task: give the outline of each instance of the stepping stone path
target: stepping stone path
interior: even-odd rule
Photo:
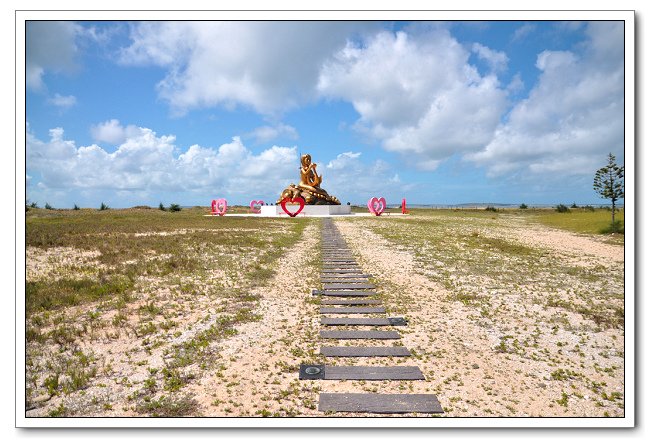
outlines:
[[[405,317],[374,317],[368,318],[346,317],[331,317],[326,315],[386,314],[386,307],[381,306],[383,301],[371,298],[376,294],[377,285],[369,282],[372,275],[363,273],[332,220],[326,217],[323,221],[322,240],[322,269],[321,274],[322,290],[312,290],[312,294],[323,297],[320,302],[321,326],[320,337],[324,340],[397,340],[402,338],[397,330],[333,330],[337,326],[399,327],[409,324]],[[349,412],[386,414],[413,413],[435,414],[444,412],[435,394],[345,393],[320,393],[318,411],[330,413]],[[366,380],[421,381],[425,378],[418,366],[346,366],[324,365],[300,365],[300,380]],[[320,347],[320,354],[328,358],[347,357],[408,357],[412,354],[406,346],[369,347],[357,346],[330,346]]]

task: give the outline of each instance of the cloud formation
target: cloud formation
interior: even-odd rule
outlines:
[[[514,106],[507,119],[497,127],[494,138],[483,151],[467,155],[466,159],[485,166],[490,176],[500,176],[517,171],[535,175],[549,173],[591,174],[610,151],[621,155],[623,148],[624,115],[623,42],[623,25],[616,22],[590,22],[586,29],[587,39],[578,51],[543,51],[538,55],[536,65],[540,72],[539,80],[526,98]]]
[[[278,139],[279,138],[286,138],[292,140],[298,140],[298,133],[294,127],[282,123],[278,123],[273,126],[262,126],[255,129],[248,135],[253,138],[254,138],[257,144],[267,143]]]
[[[62,109],[68,109],[76,104],[76,97],[72,95],[65,96],[57,93],[48,99],[48,103],[53,105]]]
[[[265,115],[280,114],[307,101],[324,97],[349,101],[360,116],[352,128],[379,142],[384,149],[402,154],[406,160],[419,169],[432,170],[453,154],[463,154],[465,159],[486,167],[492,176],[523,168],[532,172],[561,171],[583,166],[585,159],[591,155],[590,140],[601,141],[591,149],[617,144],[622,134],[622,27],[614,23],[590,22],[584,30],[588,38],[583,47],[573,51],[544,51],[538,55],[539,80],[526,99],[512,106],[508,96],[523,89],[521,77],[517,74],[503,86],[498,77],[506,71],[509,60],[507,54],[477,42],[465,47],[453,37],[449,29],[422,26],[396,32],[386,31],[370,32],[352,37],[350,27],[343,23],[313,22],[146,22],[136,24],[131,31],[131,45],[122,49],[121,62],[125,64],[155,64],[167,69],[167,76],[158,84],[159,94],[177,113],[200,107],[245,105]],[[260,144],[282,137],[296,139],[297,130],[281,123],[256,129],[249,134]],[[535,24],[524,24],[513,33],[512,40],[520,40],[536,30]],[[469,61],[473,53],[490,69],[483,75]],[[571,155],[562,164],[553,157],[567,152]]]
[[[339,154],[333,159],[326,163],[318,165],[319,173],[323,175],[323,186],[330,194],[338,197],[342,202],[351,201],[363,203],[368,199],[374,196],[384,196],[389,200],[395,201],[398,197],[390,197],[407,188],[400,180],[398,175],[388,163],[380,159],[375,160],[369,163],[361,160],[361,152],[345,152]]]
[[[123,144],[129,137],[135,137],[141,133],[141,130],[137,126],[131,125],[125,127],[120,124],[119,120],[115,119],[112,119],[105,122],[94,125],[92,125],[90,129],[91,135],[96,142],[104,142],[116,145]]]
[[[520,41],[524,39],[536,30],[536,25],[531,23],[525,23],[525,24],[516,29],[511,37],[511,41],[515,42],[516,41]]]
[[[178,197],[190,192],[190,196],[225,197],[232,203],[258,198],[273,202],[287,185],[299,181],[297,147],[272,146],[256,154],[244,146],[240,137],[233,137],[231,141],[214,148],[193,145],[184,151],[175,145],[175,137],[171,135],[158,136],[153,130],[130,125],[120,129],[130,129],[127,138],[112,152],[96,144],[81,146],[66,138],[62,128],[50,129],[48,141],[39,140],[28,128],[27,139],[27,183],[33,184],[36,178],[38,194],[50,200],[61,200],[72,192],[89,197],[110,194],[105,200],[113,201],[119,198],[153,203],[163,196]],[[363,202],[371,196],[384,196],[393,201],[399,200],[399,195],[411,187],[402,182],[398,173],[386,162],[380,159],[369,162],[361,160],[361,152],[345,152],[326,162],[317,161],[319,174],[323,175],[323,187],[343,201]],[[114,119],[104,123],[115,124]]]
[[[151,193],[154,197],[159,192],[177,192],[190,191],[208,194],[217,192],[223,195],[234,194],[261,195],[278,194],[290,182],[294,180],[298,159],[296,148],[273,146],[255,155],[244,146],[240,138],[236,137],[215,149],[193,145],[185,151],[175,146],[175,136],[159,136],[150,129],[126,125],[122,130],[129,129],[124,140],[113,153],[97,145],[77,146],[75,142],[64,138],[64,130],[60,128],[51,129],[49,141],[40,141],[29,129],[27,136],[27,170],[31,176],[39,175],[41,188],[53,190],[111,190],[117,192]],[[112,120],[103,129],[117,129]]]
[[[282,122],[285,111],[310,103],[310,109],[299,110],[315,121],[339,108],[328,109],[327,99],[351,104],[359,117],[351,128],[421,170],[434,170],[451,155],[484,169],[492,177],[526,176],[530,179],[546,179],[545,175],[591,175],[609,151],[620,157],[623,150],[623,27],[618,22],[559,22],[553,25],[525,24],[504,38],[513,46],[527,48],[525,40],[538,41],[540,36],[573,34],[563,50],[543,50],[536,56],[537,80],[529,81],[528,66],[518,66],[509,73],[509,55],[479,42],[458,42],[452,28],[422,23],[401,26],[390,24],[371,25],[342,22],[139,22],[130,25],[130,43],[118,51],[120,64],[162,67],[158,96],[178,115],[197,108],[248,108],[260,114],[267,124],[241,135],[268,149],[252,153],[238,137],[216,148],[176,146],[174,136],[158,136],[153,130],[124,124],[115,118],[89,126],[93,144],[80,146],[64,137],[63,128],[51,128],[49,140],[41,141],[28,131],[29,183],[49,188],[114,189],[119,192],[180,191],[223,191],[227,194],[249,193],[252,185],[264,196],[296,181],[297,148],[270,145],[276,141],[298,140],[298,130]],[[77,97],[47,91],[45,73],[68,73],[77,67],[79,53],[90,40],[103,48],[121,44],[115,26],[105,30],[71,22],[29,22],[27,28],[27,88],[43,92],[42,100],[63,110],[76,105]],[[377,184],[403,188],[399,174],[382,161],[365,162],[360,152],[336,150],[319,167],[330,176],[325,180],[334,190],[376,195]],[[585,35],[584,41],[575,44],[576,35]],[[88,103],[91,98],[74,91]],[[306,124],[302,134],[310,134]],[[252,129],[250,122],[241,128]]]
[[[485,61],[489,66],[492,72],[497,72],[495,73],[503,72],[507,67],[508,61],[508,57],[504,52],[498,51],[493,50],[479,43],[474,43],[472,46],[472,52],[476,53],[479,58]]]
[[[404,32],[380,32],[361,44],[351,42],[324,66],[319,82],[319,89],[322,94],[351,102],[360,116],[355,128],[382,142],[384,149],[404,154],[416,167],[434,170],[440,162],[454,153],[480,150],[491,140],[494,130],[507,106],[507,93],[493,73],[482,77],[468,61],[470,53],[444,29],[435,29],[416,35],[410,35]],[[505,55],[480,45],[476,50],[500,70],[506,61]]]
[[[44,88],[43,77],[47,69],[57,72],[71,72],[76,66],[75,57],[77,53],[76,37],[82,28],[73,22],[65,21],[27,21],[26,26],[26,84],[29,89],[40,90]]]
[[[182,114],[191,109],[220,105],[226,107],[247,106],[262,114],[271,115],[287,110],[314,98],[314,89],[323,61],[346,43],[346,39],[355,25],[349,22],[139,22],[131,28],[131,45],[122,49],[119,61],[127,65],[157,65],[168,69],[167,75],[157,86],[160,97],[167,101],[176,113]]]

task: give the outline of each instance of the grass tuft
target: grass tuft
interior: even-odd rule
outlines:
[[[152,399],[148,397],[138,403],[135,410],[141,414],[147,414],[156,417],[180,417],[184,416],[195,415],[198,408],[198,402],[188,394],[178,395],[180,396],[173,395],[167,396],[163,396],[157,399]]]

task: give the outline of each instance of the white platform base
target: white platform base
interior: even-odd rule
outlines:
[[[298,216],[328,216],[351,215],[351,206],[347,205],[306,205]],[[273,205],[271,206],[262,206],[260,216],[287,216],[281,206],[277,205]],[[289,205],[287,207],[289,211],[297,210],[297,206]]]

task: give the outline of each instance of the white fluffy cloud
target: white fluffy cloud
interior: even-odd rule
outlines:
[[[535,24],[530,23],[526,23],[515,30],[511,39],[513,41],[518,41],[523,40],[527,36],[534,32],[537,28]]]
[[[253,130],[249,135],[255,139],[258,144],[266,143],[283,137],[292,140],[298,140],[298,133],[294,127],[281,123],[279,123],[273,126],[262,126]]]
[[[258,153],[248,150],[239,137],[233,137],[231,141],[216,148],[209,148],[193,145],[184,151],[175,145],[175,136],[159,136],[151,129],[135,127],[138,133],[132,133],[113,151],[109,151],[96,144],[81,146],[64,137],[64,130],[60,128],[50,129],[48,140],[39,140],[28,127],[27,140],[27,181],[30,187],[29,197],[41,201],[79,201],[80,197],[93,198],[93,202],[108,201],[113,206],[115,201],[132,206],[134,200],[154,204],[162,198],[186,197],[192,202],[203,196],[207,198],[225,197],[231,203],[245,203],[252,199],[275,200],[285,187],[298,181],[298,153],[295,147],[272,146]],[[326,162],[315,160],[319,174],[323,175],[323,188],[343,202],[363,203],[372,196],[384,196],[390,201],[400,201],[401,193],[409,190],[411,186],[402,182],[397,172],[384,160],[362,161],[360,152],[345,152]]]
[[[64,96],[57,93],[49,98],[47,102],[51,104],[62,109],[68,109],[76,104],[76,97],[72,95]]]
[[[81,67],[80,55],[90,41],[104,46],[113,35],[118,32],[119,25],[106,27],[84,26],[73,21],[27,21],[25,34],[26,78],[26,87],[31,90],[45,92],[46,88],[43,77],[47,72],[71,74],[77,71]],[[52,104],[64,108],[73,105],[76,101],[75,96],[63,96],[57,94],[47,100]]]
[[[486,62],[490,67],[493,72],[500,72],[504,71],[507,67],[508,59],[507,55],[503,52],[493,50],[479,43],[474,43],[472,46],[472,51],[477,54],[478,57]]]
[[[262,144],[279,138],[298,139],[298,130],[281,122],[281,113],[309,101],[324,98],[340,99],[351,103],[360,116],[353,128],[380,142],[384,149],[399,153],[419,169],[434,170],[445,159],[459,152],[467,160],[485,167],[491,176],[513,173],[591,173],[608,151],[621,154],[623,137],[623,31],[621,23],[601,22],[557,25],[585,30],[587,39],[569,51],[542,51],[537,58],[539,79],[525,100],[509,105],[508,94],[524,89],[520,75],[501,81],[509,56],[479,43],[462,45],[445,29],[424,24],[397,32],[377,31],[351,36],[358,24],[339,22],[140,22],[131,26],[130,45],[121,49],[119,60],[126,65],[158,65],[167,71],[158,85],[159,96],[178,113],[201,107],[248,107],[264,115],[269,123],[246,134]],[[254,156],[238,138],[215,149],[192,146],[184,152],[174,144],[174,139],[114,119],[92,126],[93,146],[79,146],[64,139],[62,129],[52,129],[49,141],[40,141],[29,132],[30,165],[43,185],[149,191],[155,188],[216,189],[233,192],[259,185],[260,194],[281,189],[295,179],[296,149],[274,146]],[[71,22],[32,22],[27,27],[27,87],[42,88],[44,72],[73,70],[79,36],[99,40],[91,31]],[[365,195],[386,179],[399,183],[399,177],[379,161],[364,167],[358,152],[346,152],[319,167],[332,174],[325,181],[345,192],[358,187]],[[56,94],[49,101],[62,108],[75,104],[76,97]],[[536,28],[527,23],[513,33],[512,40],[523,39]],[[473,54],[492,69],[483,75],[469,61]],[[103,142],[119,146],[114,153],[100,146]]]
[[[330,161],[325,167],[329,169],[338,170],[345,169],[354,159],[358,159],[361,155],[361,152],[343,152],[345,153],[338,154],[336,158]]]
[[[244,105],[264,114],[274,114],[291,108],[315,96],[314,88],[323,61],[335,51],[345,45],[346,38],[355,25],[348,22],[140,22],[131,29],[131,45],[123,49],[120,56],[121,63],[132,65],[155,64],[169,69],[167,75],[158,85],[159,95],[170,104],[176,112],[181,113],[193,108],[221,105],[228,107]]]
[[[404,184],[400,181],[399,176],[388,163],[380,159],[369,163],[361,160],[361,152],[345,152],[340,154],[334,159],[323,165],[318,164],[318,172],[323,175],[323,182],[321,186],[327,190],[329,194],[336,196],[344,203],[350,201],[354,203],[363,203],[373,196],[384,196],[390,201],[398,201],[397,196],[391,198],[390,194],[397,195],[402,191],[408,190],[409,186]]]
[[[41,21],[28,21],[26,25],[26,83],[28,88],[38,90],[44,87],[42,78],[46,70],[69,72],[76,67],[75,56],[77,52],[77,47],[75,41],[76,37],[80,31],[80,27],[73,22]]]
[[[479,151],[491,140],[494,130],[507,106],[507,94],[493,73],[483,77],[468,62],[470,53],[444,29],[434,29],[417,35],[383,32],[376,34],[362,44],[350,43],[324,66],[319,82],[319,89],[322,94],[350,101],[361,117],[355,127],[380,141],[386,150],[404,153],[415,166],[425,169],[435,169],[440,161],[457,152]],[[476,51],[500,69],[507,59],[504,55],[481,45]]]
[[[494,139],[481,152],[467,155],[467,159],[486,166],[490,175],[497,176],[517,171],[535,174],[552,173],[593,174],[594,169],[604,162],[607,152],[621,154],[623,149],[623,87],[623,27],[621,23],[609,22],[592,22],[585,28],[588,38],[579,51],[544,51],[537,56],[537,67],[541,73],[538,82],[526,99],[516,104],[505,122],[497,128]]]
[[[116,145],[123,143],[129,138],[136,137],[141,133],[141,129],[134,125],[122,126],[118,119],[112,119],[105,122],[91,126],[90,131],[93,138],[96,142],[104,142]]]
[[[40,178],[39,187],[46,190],[107,190],[115,193],[128,192],[141,195],[150,193],[154,197],[161,192],[194,192],[223,195],[236,194],[276,196],[294,179],[298,159],[296,148],[273,146],[256,155],[247,149],[238,137],[216,149],[194,145],[184,152],[174,144],[175,136],[157,136],[155,132],[146,128],[133,127],[138,132],[130,132],[114,152],[110,152],[95,144],[78,147],[74,141],[65,140],[63,128],[51,129],[49,141],[41,141],[28,130],[27,141],[27,170],[30,176]]]

